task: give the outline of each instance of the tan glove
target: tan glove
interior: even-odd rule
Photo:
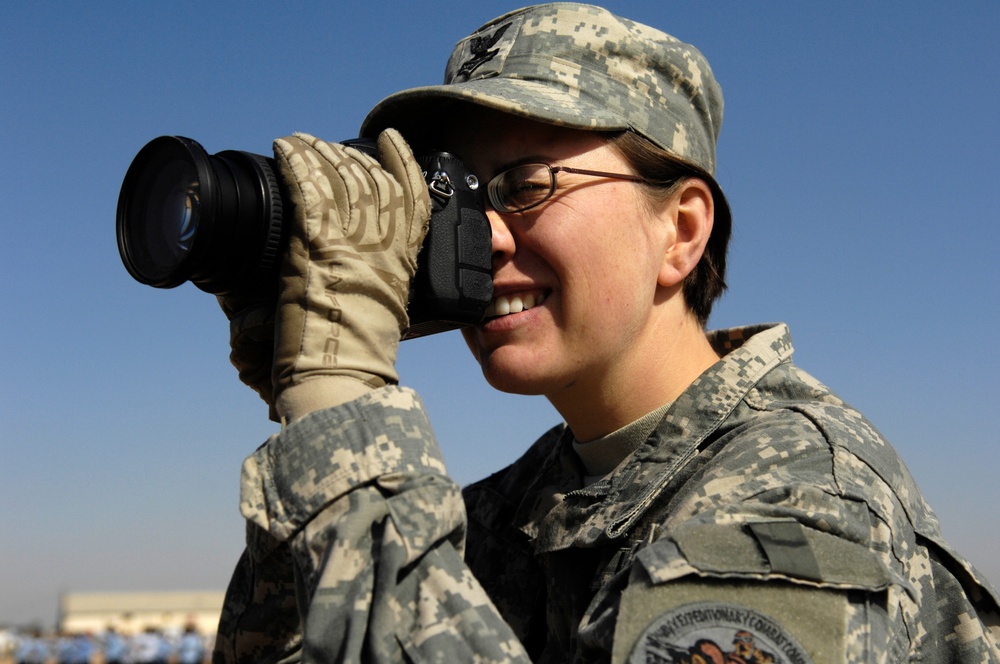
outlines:
[[[312,411],[351,400],[373,388],[398,381],[394,366],[399,339],[409,324],[406,308],[410,281],[416,269],[418,252],[430,219],[430,203],[425,181],[411,151],[397,131],[388,129],[378,137],[378,160],[352,149],[301,134],[275,141],[274,152],[293,210],[289,245],[281,268],[272,377],[276,410],[288,422]]]
[[[237,368],[240,380],[254,390],[269,405],[269,418],[277,423],[280,419],[274,406],[272,378],[276,293],[273,289],[268,292],[251,297],[235,295],[218,296],[218,301],[230,324],[230,361]]]

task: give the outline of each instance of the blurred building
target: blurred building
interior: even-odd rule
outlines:
[[[70,633],[101,633],[113,626],[121,634],[135,634],[151,627],[168,633],[181,631],[188,625],[194,625],[202,635],[214,635],[217,629],[225,592],[173,591],[169,592],[87,593],[66,593],[60,599],[58,629]]]

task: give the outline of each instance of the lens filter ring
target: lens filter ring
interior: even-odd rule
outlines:
[[[212,200],[212,178],[208,154],[197,142],[181,137],[163,136],[150,141],[134,158],[124,179],[118,203],[116,231],[120,255],[131,276],[141,283],[162,288],[170,288],[188,281],[199,248],[197,239],[200,227],[211,220],[211,206],[203,203]]]

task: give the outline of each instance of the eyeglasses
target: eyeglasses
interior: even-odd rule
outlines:
[[[564,166],[553,166],[543,163],[528,163],[512,167],[496,175],[487,183],[487,195],[492,206],[497,212],[508,213],[522,212],[540,205],[551,197],[556,191],[556,173],[561,172],[639,182],[647,181],[639,176],[580,169]]]

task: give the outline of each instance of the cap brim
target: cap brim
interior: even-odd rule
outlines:
[[[435,140],[457,120],[462,108],[468,104],[487,108],[541,122],[577,129],[599,131],[616,131],[628,129],[628,125],[621,117],[609,112],[607,105],[597,100],[555,89],[551,84],[516,79],[492,78],[461,83],[414,88],[391,95],[378,104],[368,115],[361,127],[360,136],[373,137],[386,128],[396,128],[409,142],[426,147]]]

